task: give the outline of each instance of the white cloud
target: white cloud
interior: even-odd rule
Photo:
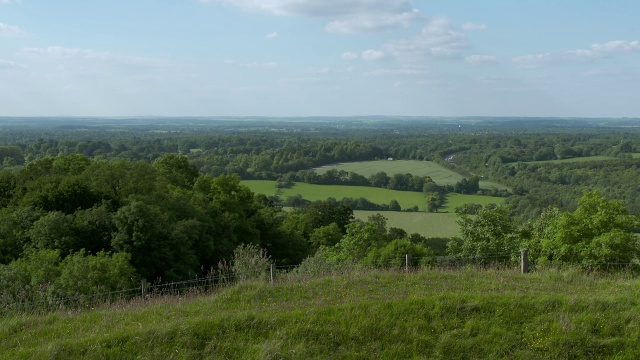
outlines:
[[[371,49],[369,50],[363,51],[361,56],[363,60],[368,61],[372,61],[381,59],[385,57],[385,53],[383,51]]]
[[[21,0],[0,0],[0,5],[10,4],[15,3],[21,3]]]
[[[267,39],[270,39],[268,40],[274,39],[278,37],[278,33],[276,32],[272,32],[268,34],[264,37]]]
[[[562,53],[553,53],[533,54],[515,57],[513,60],[517,67],[530,69],[537,68],[552,64],[557,64],[570,63],[582,61],[590,61],[600,58],[607,57],[640,51],[640,41],[615,40],[602,44],[593,44],[587,49],[570,50]]]
[[[425,76],[429,74],[429,72],[425,70],[417,69],[377,69],[370,72],[365,73],[365,76],[370,77],[381,77],[385,76],[402,77],[414,77]]]
[[[103,51],[97,51],[92,49],[70,48],[54,46],[43,48],[24,48],[18,52],[17,56],[34,60],[48,61],[51,60],[81,60],[96,63],[98,62],[132,66],[153,67],[169,67],[175,65],[166,60],[132,56],[119,55]]]
[[[429,19],[419,35],[407,39],[395,40],[388,42],[382,47],[383,51],[394,56],[404,62],[412,62],[421,60],[431,57],[460,57],[462,53],[468,46],[465,35],[457,30],[454,25],[448,18],[442,17],[434,17]]]
[[[12,61],[0,59],[0,69],[20,68],[26,68],[26,66]]]
[[[487,29],[485,24],[481,24],[468,22],[462,25],[462,29],[468,31],[478,31]]]
[[[376,32],[401,27],[406,27],[420,17],[420,12],[412,6],[412,0],[325,0],[321,1],[315,0],[200,0],[201,3],[220,3],[240,8],[245,11],[256,12],[262,12],[274,15],[285,16],[295,16],[326,19],[329,21],[325,28],[329,32],[349,33],[364,32]]]
[[[26,35],[26,33],[21,29],[19,27],[3,23],[0,22],[0,37],[18,37]]]
[[[300,74],[327,74],[331,72],[331,70],[327,67],[324,67],[320,68],[309,68],[301,70],[296,71],[295,73]]]
[[[483,55],[473,55],[465,57],[465,61],[470,64],[488,64],[495,63],[499,60],[497,58],[493,56]]]
[[[354,60],[359,58],[359,56],[357,53],[351,52],[345,52],[340,56],[345,60]]]
[[[640,41],[613,40],[615,41],[610,41],[604,44],[592,44],[590,48],[586,50],[576,50],[568,51],[567,54],[574,55],[580,57],[598,57],[608,55],[608,54],[625,53],[637,51],[640,51]]]
[[[300,83],[319,82],[323,81],[325,80],[319,77],[289,77],[287,78],[283,78],[279,80],[280,82],[289,83]]]
[[[249,62],[239,62],[232,60],[225,60],[224,63],[231,65],[235,65],[240,67],[254,69],[271,69],[276,68],[280,65],[276,62],[259,62],[255,61]]]
[[[515,57],[513,60],[517,67],[522,68],[529,69],[533,69],[541,67],[556,61],[554,56],[549,53],[545,53],[541,54],[533,54]]]
[[[384,13],[370,13],[356,14],[331,21],[324,27],[328,32],[343,33],[352,33],[377,32],[402,27],[407,28],[420,15],[418,10],[413,9],[413,11],[394,14]]]

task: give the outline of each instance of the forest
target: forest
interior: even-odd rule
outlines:
[[[129,288],[143,279],[151,281],[176,281],[215,274],[239,246],[251,244],[265,250],[277,265],[297,265],[309,259],[331,263],[352,262],[370,265],[384,264],[406,254],[423,261],[438,256],[481,256],[485,254],[512,254],[526,246],[535,263],[577,263],[591,266],[637,263],[640,204],[640,119],[612,119],[402,118],[368,117],[283,119],[263,118],[105,119],[0,118],[0,283],[2,302],[44,292],[56,297]],[[502,196],[506,202],[499,206],[463,205],[456,210],[461,233],[449,239],[432,239],[387,225],[384,215],[371,216],[367,221],[355,221],[352,213],[358,202],[387,211],[400,210],[395,204],[379,204],[372,198],[340,203],[327,193],[327,200],[313,202],[252,193],[241,180],[275,180],[282,189],[299,182],[330,185],[367,186],[412,192],[428,200],[428,211],[437,211],[448,193]],[[337,163],[389,159],[432,161],[461,175],[464,179],[453,185],[438,184],[428,176],[378,173],[370,176],[335,170],[319,174],[312,168]],[[482,190],[479,181],[493,181],[509,190]]]

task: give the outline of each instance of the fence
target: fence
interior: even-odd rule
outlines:
[[[102,293],[86,294],[69,297],[54,297],[48,296],[45,288],[31,296],[9,296],[5,293],[0,293],[0,314],[15,313],[43,313],[61,310],[72,310],[89,309],[98,306],[106,306],[116,303],[140,300],[144,301],[156,298],[206,294],[210,294],[220,289],[236,283],[255,274],[252,269],[245,273],[239,272],[233,273],[229,272],[185,281],[166,283],[148,283],[143,279],[140,287]],[[271,264],[257,280],[273,282],[284,282],[294,279],[303,280],[326,276],[347,274],[356,270],[387,270],[410,273],[419,269],[430,269],[444,271],[453,271],[468,267],[472,267],[479,270],[491,268],[506,269],[524,274],[534,270],[528,258],[528,250],[522,250],[518,253],[496,253],[479,256],[434,256],[413,258],[408,254],[403,257],[366,265],[351,263],[332,264],[325,262],[314,264],[307,263],[299,266],[278,266]],[[585,270],[597,269],[630,269],[635,274],[640,272],[640,263],[594,263],[580,265]],[[557,268],[563,265],[552,265]]]

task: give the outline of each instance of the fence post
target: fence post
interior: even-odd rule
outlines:
[[[147,291],[147,283],[146,279],[143,279],[141,282],[141,293],[142,299],[146,299],[145,298]]]
[[[410,254],[406,254],[405,257],[405,272],[409,273],[411,261],[411,257]]]
[[[529,265],[530,267],[528,256],[528,250],[526,249],[521,249],[521,273],[524,274],[529,272]]]
[[[270,268],[270,280],[272,284],[275,283],[276,273],[276,267],[275,263],[271,263]]]

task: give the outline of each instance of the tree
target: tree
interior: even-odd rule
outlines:
[[[372,175],[368,178],[370,184],[374,187],[386,188],[389,183],[390,179],[385,172],[381,171],[376,173]]]
[[[484,257],[491,257],[510,256],[518,250],[519,244],[516,235],[516,227],[513,220],[505,206],[500,206],[493,208],[486,207],[477,212],[477,215],[473,216],[461,211],[457,212],[458,218],[456,222],[460,227],[461,235],[459,239],[453,239],[447,244],[447,248],[448,253],[456,255]]]
[[[161,178],[169,184],[179,187],[189,189],[194,185],[196,179],[199,175],[199,171],[194,165],[190,164],[187,157],[174,154],[165,154],[153,162],[153,166]]]
[[[397,200],[394,199],[390,201],[389,206],[389,211],[401,211],[401,207]]]
[[[313,250],[317,250],[321,246],[333,246],[340,241],[343,235],[342,231],[340,229],[336,223],[331,223],[331,224],[320,227],[313,230],[310,235],[309,241]]]
[[[359,262],[363,260],[372,249],[379,248],[386,245],[388,241],[386,225],[386,219],[380,213],[369,217],[367,222],[356,221],[349,224],[346,229],[346,233],[338,243],[332,247],[321,247],[320,249],[326,256],[329,261],[334,263],[343,262]]]
[[[539,256],[543,261],[583,263],[588,264],[621,263],[628,263],[637,257],[640,253],[633,231],[639,224],[637,217],[630,215],[621,201],[605,199],[598,191],[589,192],[585,191],[579,202],[578,208],[573,212],[546,211],[535,226],[534,237],[539,249]]]

